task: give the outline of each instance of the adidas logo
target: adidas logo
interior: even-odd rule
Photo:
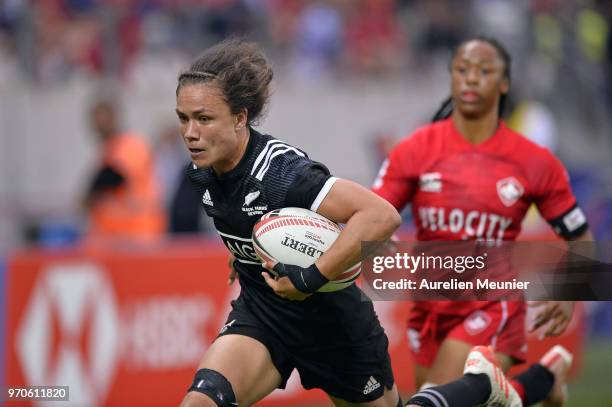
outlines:
[[[214,206],[212,201],[211,196],[208,190],[207,188],[202,198],[202,202],[207,205],[212,206]]]
[[[233,320],[226,324],[222,327],[219,333],[222,334],[233,325],[236,321],[236,319],[233,319]]]
[[[442,185],[441,174],[438,172],[434,172],[430,173],[425,173],[420,176],[419,183],[420,189],[427,192],[434,192],[439,193],[442,189]]]
[[[380,387],[380,383],[376,381],[376,379],[372,376],[370,376],[370,377],[364,388],[363,392],[364,396],[374,391]]]

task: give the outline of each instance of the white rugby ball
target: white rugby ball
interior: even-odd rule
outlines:
[[[333,243],[339,235],[341,230],[338,224],[312,211],[302,208],[282,208],[264,214],[254,227],[252,233],[254,248],[261,260],[269,260],[302,267],[307,267],[313,264]],[[361,271],[360,263],[343,272],[318,290],[320,292],[331,292],[343,289],[354,283]]]

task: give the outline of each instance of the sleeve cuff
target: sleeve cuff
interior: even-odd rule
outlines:
[[[316,197],[312,204],[310,208],[311,211],[316,212],[323,201],[335,183],[339,179],[336,177],[330,177],[325,183]]]

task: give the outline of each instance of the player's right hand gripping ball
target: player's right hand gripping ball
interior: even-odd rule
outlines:
[[[338,224],[312,211],[301,208],[284,208],[272,211],[262,216],[259,222],[254,226],[252,234],[254,248],[261,260],[282,263],[281,267],[294,266],[308,269],[330,247],[340,234],[341,230]],[[323,292],[329,292],[341,290],[353,284],[361,272],[360,264],[357,264],[322,286],[316,291]],[[283,273],[280,266],[277,273]]]

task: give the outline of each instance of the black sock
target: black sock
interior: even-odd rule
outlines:
[[[532,405],[546,399],[554,384],[554,374],[545,367],[539,364],[534,364],[527,369],[527,370],[512,378],[517,381],[523,386],[525,397],[525,406]]]
[[[412,404],[425,407],[471,407],[487,402],[491,392],[491,387],[489,379],[485,374],[465,374],[462,378],[446,384],[432,387],[418,392],[408,401],[408,405]]]

